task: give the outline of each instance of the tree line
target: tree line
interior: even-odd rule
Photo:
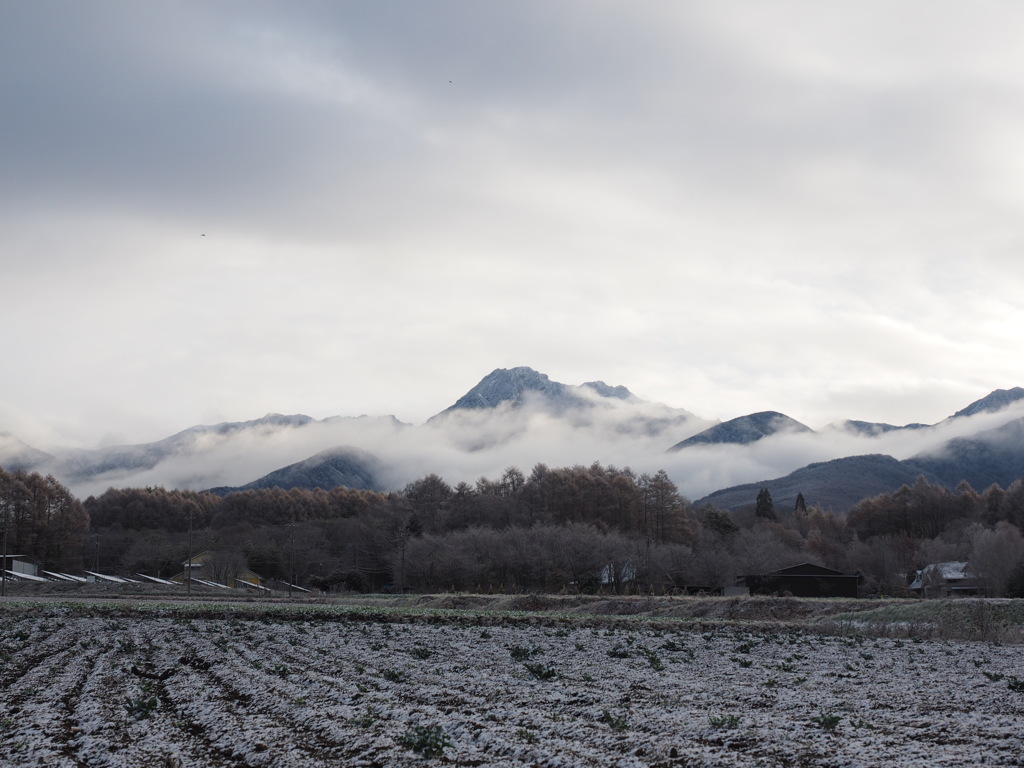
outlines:
[[[663,470],[648,475],[596,463],[555,469],[538,463],[528,475],[511,466],[499,477],[452,485],[432,473],[391,494],[349,489],[259,489],[225,495],[150,487],[113,489],[79,503],[54,478],[0,470],[0,510],[7,520],[12,552],[33,556],[51,570],[89,569],[128,574],[139,572],[166,577],[179,573],[188,555],[208,548],[222,554],[218,562],[251,569],[265,577],[323,589],[378,590],[583,591],[710,591],[732,584],[736,575],[761,574],[806,561],[861,575],[863,593],[906,594],[908,579],[928,562],[967,560],[993,594],[1024,594],[1024,482],[977,492],[964,482],[952,491],[924,480],[858,503],[845,515],[806,505],[801,494],[792,508],[777,508],[765,487],[747,507],[732,511],[691,505]]]

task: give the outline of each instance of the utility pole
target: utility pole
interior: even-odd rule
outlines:
[[[3,538],[3,554],[2,565],[0,565],[0,597],[6,597],[7,570],[8,522],[9,509],[10,503],[5,501],[4,506],[3,533],[2,540]]]
[[[398,537],[398,541],[400,549],[400,565],[398,590],[400,594],[404,594],[405,590],[405,576],[406,548],[409,535],[408,524],[404,528],[399,531]]]
[[[295,580],[294,535],[295,522],[293,522],[288,524],[289,532],[289,569],[288,592],[289,598],[293,596],[293,584]]]
[[[189,507],[189,526],[188,549],[188,559],[186,573],[187,594],[190,598],[192,587],[191,583],[192,577],[193,538],[193,509],[191,505]]]

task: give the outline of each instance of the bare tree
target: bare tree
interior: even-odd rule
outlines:
[[[170,540],[166,532],[158,530],[136,539],[121,556],[120,563],[123,570],[129,573],[145,572],[158,577],[165,577],[180,570],[180,545]]]
[[[1003,596],[1015,568],[1024,558],[1024,538],[1016,526],[1004,521],[997,524],[994,529],[988,529],[979,525],[973,526],[969,530],[971,553],[968,561],[970,570],[989,595],[996,596]]]
[[[784,540],[784,531],[777,526],[762,523],[750,529],[741,530],[732,540],[732,548],[737,564],[742,570],[742,575],[765,574],[800,562],[800,552],[795,546]]]
[[[739,574],[737,564],[722,538],[714,534],[709,534],[703,528],[692,546],[693,550],[692,570],[693,586],[714,589],[734,585],[736,576],[744,574]]]
[[[235,582],[248,567],[246,557],[240,548],[230,547],[223,547],[213,550],[208,558],[203,564],[201,571],[202,577],[229,586],[235,586]]]

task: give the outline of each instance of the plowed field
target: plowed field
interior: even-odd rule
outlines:
[[[1024,656],[1020,647],[968,642],[828,637],[799,633],[749,634],[735,629],[697,632],[659,628],[362,621],[313,621],[273,618],[188,618],[167,613],[99,617],[56,607],[0,619],[0,765],[82,768],[219,768],[440,765],[481,766],[909,766],[1024,765]]]

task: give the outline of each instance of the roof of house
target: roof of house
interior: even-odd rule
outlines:
[[[848,577],[848,574],[822,566],[807,562],[775,571],[768,575],[779,576],[813,576],[836,577]]]
[[[955,561],[948,562],[933,563],[926,566],[918,572],[921,577],[925,575],[932,576],[938,575],[947,580],[952,580],[968,578],[967,570],[968,566],[967,562]]]
[[[963,579],[970,577],[967,572],[968,566],[967,562],[954,561],[929,565],[928,567],[939,571],[942,577],[947,580]]]
[[[196,564],[196,560],[201,557],[212,554],[211,550],[207,549],[197,553],[192,554],[190,558],[182,561],[181,565],[185,568],[189,568],[190,562],[194,567]]]

